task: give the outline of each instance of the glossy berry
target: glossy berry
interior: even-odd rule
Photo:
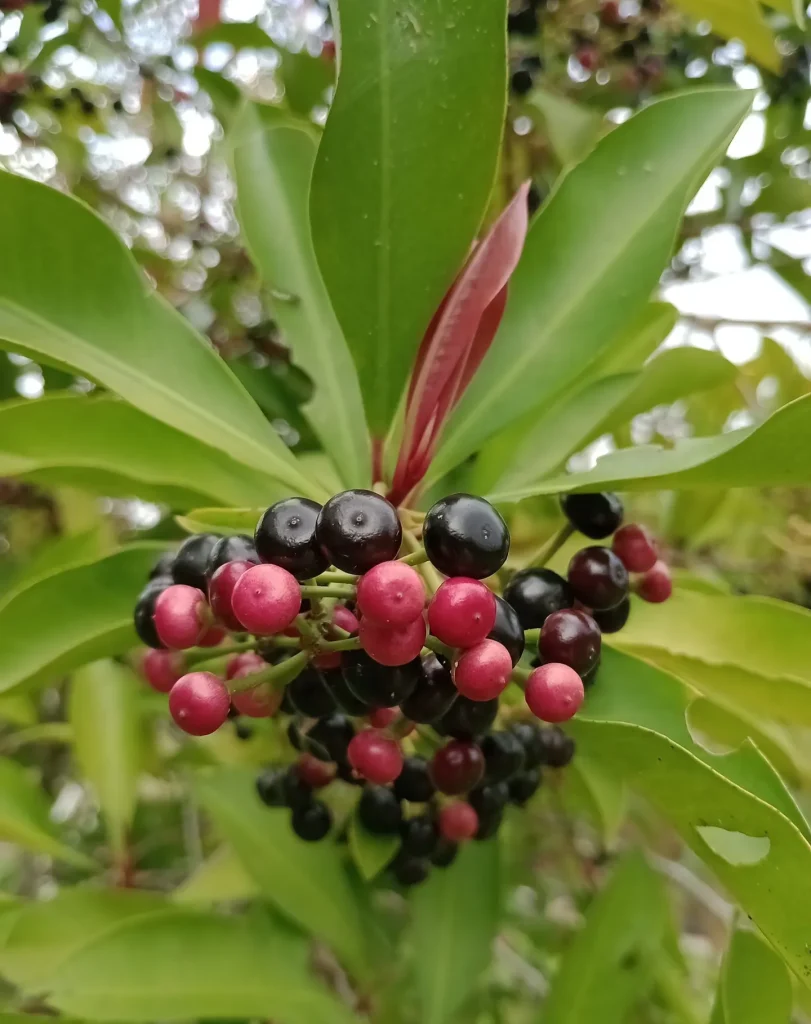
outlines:
[[[502,824],[504,815],[504,807],[491,811],[488,815],[479,814],[479,825],[474,839],[478,841],[485,841],[495,837]]]
[[[175,554],[174,550],[165,552],[157,559],[149,573],[148,579],[153,580],[162,577],[171,577]]]
[[[187,649],[200,643],[211,626],[211,617],[205,596],[199,589],[184,585],[173,585],[162,592],[155,603],[154,620],[156,631],[162,643],[169,648],[179,650]]]
[[[565,495],[561,500],[562,510],[573,527],[579,532],[592,539],[604,539],[616,531],[621,525],[624,511],[622,503],[616,494],[606,492],[602,493],[574,494]]]
[[[426,515],[423,530],[423,540],[430,562],[441,572],[448,577],[459,576],[480,579],[490,576],[501,568],[509,554],[510,538],[506,523],[496,509],[483,498],[458,492],[435,503]]]
[[[418,857],[430,857],[436,846],[438,838],[437,825],[433,817],[427,813],[403,820],[400,828],[401,844],[400,850],[405,854]]]
[[[281,632],[291,624],[299,612],[301,604],[301,594],[298,582],[288,571],[275,565],[263,564],[252,567],[240,576],[235,585],[231,597],[232,610],[237,619],[248,632],[260,635],[272,635]]]
[[[382,708],[371,711],[368,716],[369,725],[376,729],[386,729],[396,721],[399,717],[399,712],[394,708]]]
[[[539,789],[542,779],[540,768],[534,768],[521,773],[512,779],[509,784],[510,801],[519,806],[524,806]]]
[[[349,690],[369,708],[393,707],[401,704],[414,692],[422,673],[421,660],[417,657],[403,665],[391,667],[382,665],[364,651],[351,651],[345,653],[342,663],[342,671]]]
[[[525,649],[525,636],[517,612],[506,600],[496,595],[496,619],[494,625],[487,638],[497,641],[507,649],[510,655],[513,668],[517,665]]]
[[[143,643],[154,649],[159,649],[165,646],[161,641],[155,628],[154,617],[155,606],[158,599],[163,592],[173,585],[171,578],[157,577],[149,582],[139,595],[134,608],[133,620],[136,633]]]
[[[300,757],[295,766],[295,771],[300,779],[312,789],[324,788],[332,782],[335,777],[336,769],[335,764],[322,761],[305,751]]]
[[[638,573],[644,573],[652,569],[657,560],[657,551],[655,542],[649,531],[643,526],[636,524],[630,524],[619,529],[615,534],[612,541],[612,548],[614,552],[621,560],[629,572]]]
[[[587,607],[599,611],[603,611],[617,606],[627,597],[629,590],[629,580],[627,571],[621,561],[608,547],[592,546],[583,549],[576,553],[569,564],[568,575],[569,583],[576,598]]]
[[[438,724],[440,731],[457,739],[471,739],[482,735],[490,729],[498,713],[499,701],[495,699],[488,701],[472,701],[460,695],[443,717]]]
[[[347,490],[336,495],[327,502],[319,514],[316,526],[316,538],[321,550],[326,558],[339,569],[354,574],[364,574],[378,564],[396,558],[402,541],[402,529],[396,509],[383,497],[369,490]]]
[[[378,625],[393,627],[405,626],[421,616],[425,605],[425,588],[421,577],[413,567],[396,560],[379,563],[362,576],[357,586],[357,605],[364,618]]]
[[[172,566],[172,575],[174,583],[196,588],[205,592],[207,588],[207,572],[210,556],[219,539],[215,534],[197,534],[186,539],[176,553]]]
[[[315,526],[321,507],[318,503],[305,498],[293,497],[274,503],[261,517],[255,531],[254,542],[257,553],[262,562],[276,565],[286,570],[299,580],[309,579],[318,575],[326,569],[329,563],[315,541]]]
[[[207,565],[206,574],[209,580],[218,569],[230,562],[246,562],[252,564],[257,564],[259,559],[252,539],[245,535],[234,535],[220,538],[212,548]]]
[[[429,861],[419,858],[404,856],[396,858],[392,865],[392,870],[398,882],[405,887],[410,887],[424,882],[428,876],[430,870]]]
[[[431,863],[436,867],[443,869],[451,866],[455,860],[458,853],[458,845],[441,836],[431,857]]]
[[[413,756],[404,760],[402,771],[394,783],[394,792],[399,800],[405,800],[412,803],[425,803],[432,799],[436,792],[436,787],[432,779],[428,763],[423,757]]]
[[[431,772],[434,783],[439,791],[448,795],[460,795],[476,787],[482,779],[484,772],[484,757],[479,746],[471,741],[453,740],[435,752],[431,765]]]
[[[539,654],[544,662],[557,662],[569,666],[582,675],[590,671],[599,662],[601,650],[601,631],[594,619],[584,611],[573,609],[565,609],[548,617],[541,630],[539,642]]]
[[[299,775],[294,766],[290,766],[284,776],[283,783],[286,805],[293,810],[306,807],[312,803],[313,797],[312,787]]]
[[[546,756],[547,746],[545,742],[545,734],[553,730],[543,730],[536,722],[518,722],[511,727],[511,731],[521,743],[524,754],[524,769],[531,769],[539,767],[546,762]]]
[[[396,627],[382,626],[365,618],[361,620],[358,634],[363,650],[375,661],[381,665],[389,667],[400,667],[418,659],[427,635],[427,630],[424,620],[422,616],[404,626]]]
[[[485,584],[476,579],[461,577],[454,577],[444,581],[434,595],[428,609],[428,621],[432,635],[452,647],[470,647],[485,639],[495,624],[497,611],[495,595]]]
[[[230,630],[243,631],[242,623],[235,616],[232,606],[232,594],[237,582],[241,577],[254,563],[245,560],[228,562],[218,567],[214,572],[209,581],[208,588],[209,602],[213,613],[217,620]]]
[[[369,714],[370,707],[366,702],[355,695],[349,687],[344,676],[341,668],[324,669],[317,665],[322,676],[325,684],[339,709],[349,715],[357,717]]]
[[[233,693],[231,697],[232,705],[242,715],[253,718],[260,718],[273,716],[279,709],[283,694],[266,682],[248,690]],[[243,678],[239,674],[235,678]]]
[[[226,665],[225,674],[225,678],[229,680],[236,678],[242,678],[251,673],[262,671],[268,667],[263,658],[257,652],[251,651],[246,651],[230,657]]]
[[[601,662],[598,660],[588,671],[581,674],[584,685],[584,687],[589,688],[595,681],[600,668]]]
[[[275,769],[268,769],[258,776],[256,782],[256,788],[259,798],[267,807],[281,807],[286,806],[286,799],[284,787],[285,770]]]
[[[191,672],[180,678],[175,684],[169,694],[169,709],[173,719],[182,730],[192,735],[201,736],[213,733],[227,720],[230,706],[229,694],[221,679],[209,672]]]
[[[562,609],[572,607],[575,598],[567,581],[551,570],[543,568],[530,568],[515,573],[504,590],[504,600],[514,609],[523,630],[540,628],[549,615]]]
[[[328,755],[330,759],[340,763],[346,760],[349,745],[355,733],[354,725],[346,715],[336,712],[325,717],[316,722],[310,729],[308,735],[309,739],[323,749]]]
[[[603,611],[593,611],[592,616],[603,634],[610,634],[618,632],[626,625],[630,616],[631,608],[630,598],[626,598],[614,608]]]
[[[559,728],[543,729],[544,753],[544,763],[553,768],[564,768],[571,762],[575,753],[575,742]]]
[[[671,597],[673,589],[672,578],[669,567],[662,561],[657,561],[653,568],[648,571],[636,585],[636,593],[645,601],[651,603],[663,603]]]
[[[366,830],[375,835],[391,835],[398,834],[402,820],[402,813],[399,799],[391,789],[378,786],[365,786],[358,804],[358,816],[361,823]]]
[[[394,781],[401,772],[403,765],[402,753],[397,742],[384,734],[370,729],[358,733],[350,742],[347,753],[349,763],[358,775],[367,780],[378,785],[386,785]]]
[[[312,801],[309,805],[294,809],[291,816],[291,825],[294,832],[300,839],[309,842],[316,842],[325,838],[329,833],[332,823],[332,815],[328,807],[319,801]]]
[[[499,782],[479,786],[468,794],[467,800],[482,819],[488,819],[504,808],[510,798],[508,782]]]
[[[458,692],[453,682],[450,669],[445,659],[431,653],[422,659],[421,670],[417,683],[411,694],[400,703],[402,713],[408,719],[417,723],[428,724],[437,720],[445,714],[456,699]]]
[[[145,654],[142,661],[142,670],[144,677],[150,686],[158,692],[168,693],[174,684],[185,672],[185,664],[183,656],[176,652],[165,650],[150,649]]]
[[[535,716],[545,722],[556,723],[567,721],[574,716],[582,704],[584,697],[583,681],[574,669],[560,663],[548,663],[533,670],[526,683],[525,694],[526,703]]]
[[[514,732],[508,730],[493,732],[484,737],[480,743],[485,760],[485,778],[488,783],[497,783],[507,780],[523,769],[525,762],[525,754],[523,745]]]
[[[287,685],[287,692],[293,705],[298,712],[306,717],[319,718],[329,715],[336,710],[336,703],[325,681],[323,674],[313,666],[308,666],[293,680]]]
[[[353,611],[342,605],[337,605],[333,612],[332,622],[352,636],[357,635],[359,627],[359,620]]]
[[[477,812],[468,802],[456,802],[447,805],[440,811],[438,822],[440,834],[445,839],[451,842],[461,842],[471,839],[476,835],[479,825],[479,818]]]
[[[486,639],[464,651],[457,661],[454,671],[454,681],[461,695],[473,701],[489,701],[498,698],[509,683],[512,670],[512,662],[508,650],[496,641]]]

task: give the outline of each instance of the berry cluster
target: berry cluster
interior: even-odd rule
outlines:
[[[512,574],[501,597],[483,581],[502,573],[510,548],[509,530],[500,513],[482,498],[458,493],[438,501],[425,516],[397,508],[374,491],[339,492],[323,506],[300,497],[274,503],[261,517],[253,537],[197,534],[158,561],[135,606],[135,628],[148,648],[142,670],[153,688],[169,694],[169,711],[180,729],[197,737],[213,733],[230,718],[276,718],[285,726],[294,763],[264,771],[256,786],[265,804],[290,809],[293,830],[304,840],[319,841],[333,829],[329,803],[315,795],[337,780],[363,787],[356,813],[369,833],[401,836],[392,871],[403,885],[422,881],[432,865],[449,865],[460,841],[493,837],[508,803],[524,805],[540,785],[542,768],[563,768],[575,753],[572,741],[556,726],[575,715],[599,667],[602,632],[619,630],[629,616],[630,573],[641,573],[636,590],[649,601],[668,597],[671,579],[644,527],[622,525],[622,506],[614,494],[570,495],[562,503],[570,527],[595,540],[614,535],[613,547],[593,546],[580,550],[571,561],[567,580],[546,568],[527,568]],[[525,705],[500,698],[511,682],[525,690]],[[521,663],[528,643],[537,644],[537,658],[525,668]],[[251,733],[239,720],[240,735]]]

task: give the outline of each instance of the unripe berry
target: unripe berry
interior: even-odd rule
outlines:
[[[557,663],[550,663],[536,668],[530,675],[525,688],[525,697],[527,705],[535,716],[545,722],[556,723],[565,722],[574,716],[582,704],[584,697],[584,686],[581,677],[569,666]]]
[[[475,836],[479,825],[479,820],[476,810],[467,802],[457,802],[444,806],[440,812],[438,821],[440,834],[443,838],[452,842],[459,842],[471,839]]]
[[[202,671],[187,674],[176,682],[169,695],[169,710],[175,722],[183,731],[196,736],[208,735],[216,731],[227,720],[230,704],[229,693],[221,679],[211,673]]]
[[[208,589],[210,606],[217,620],[231,630],[236,631],[242,631],[243,627],[241,623],[234,614],[232,606],[232,596],[235,585],[244,573],[256,563],[247,561],[232,561],[224,564],[215,570],[209,581]]]
[[[437,751],[434,755],[431,765],[431,775],[438,790],[448,795],[459,795],[476,787],[484,775],[485,763],[483,753],[478,745],[470,741],[453,740]]]
[[[428,610],[428,620],[431,633],[444,643],[454,647],[470,647],[485,639],[495,625],[497,609],[495,596],[484,583],[474,579],[463,577],[453,577],[442,583],[433,598]]]
[[[149,649],[144,655],[141,665],[143,674],[146,680],[153,689],[162,693],[168,693],[176,681],[184,674],[185,668],[184,659],[181,654],[167,650]]]
[[[552,614],[547,619],[541,631],[539,642],[539,653],[544,662],[566,664],[582,675],[586,673],[599,661],[601,649],[601,631],[594,619],[583,610],[567,609]]]
[[[336,774],[336,767],[334,763],[322,761],[310,754],[305,752],[301,756],[296,764],[295,771],[299,778],[312,789],[324,788],[332,782]]]
[[[671,597],[673,588],[672,579],[669,567],[664,561],[657,561],[653,567],[648,571],[636,585],[636,592],[644,600],[650,603],[663,603]]]
[[[162,592],[155,603],[154,620],[156,630],[161,641],[166,647],[181,650],[196,646],[204,638],[211,624],[210,613],[204,594],[197,588],[184,585],[173,585]]]
[[[292,624],[301,607],[301,593],[299,585],[294,576],[278,565],[262,564],[250,568],[240,576],[233,590],[231,601],[234,614],[245,629],[252,633],[260,635],[272,635],[280,632]]]
[[[427,634],[424,618],[420,617],[405,626],[397,628],[379,625],[365,618],[361,620],[359,631],[360,642],[364,651],[375,661],[382,665],[390,667],[403,666],[419,657]]]
[[[372,729],[359,732],[349,743],[347,754],[350,765],[363,778],[377,785],[386,785],[394,781],[402,771],[403,759],[399,745],[394,739]]]
[[[486,639],[464,651],[457,661],[454,671],[454,681],[459,692],[469,699],[476,701],[488,701],[499,697],[509,682],[512,670],[512,662],[509,651],[501,644],[494,640]]]
[[[374,566],[360,579],[357,589],[357,605],[364,618],[378,625],[399,627],[406,626],[422,615],[425,602],[425,588],[421,577],[414,568],[399,561],[387,561]]]
[[[613,537],[612,546],[614,552],[620,559],[629,572],[644,573],[653,568],[657,559],[657,552],[655,543],[649,531],[643,526],[636,524],[630,524],[619,529]]]

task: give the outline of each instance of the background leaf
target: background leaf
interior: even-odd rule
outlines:
[[[723,1024],[787,1024],[791,1021],[793,998],[790,978],[783,962],[765,942],[752,932],[739,930],[734,932],[723,964],[718,996]]]
[[[565,165],[574,164],[584,158],[596,143],[601,133],[610,127],[597,112],[566,97],[541,89],[535,89],[527,99],[527,104],[541,114],[550,143],[561,163]]]
[[[252,536],[260,517],[267,506],[260,508],[238,508],[232,509],[210,508],[194,509],[184,516],[176,517],[179,524],[189,533],[200,533],[211,532],[224,534],[229,533],[244,533]]]
[[[392,861],[400,845],[398,836],[382,836],[374,835],[366,830],[360,822],[356,814],[350,820],[348,836],[349,848],[353,861],[364,880],[369,881],[376,877]]]
[[[259,888],[249,875],[232,849],[227,846],[222,846],[203,862],[172,894],[172,899],[178,903],[203,905],[226,901],[250,899],[259,893]]]
[[[774,38],[757,0],[675,0],[675,5],[699,21],[705,19],[710,22],[715,33],[727,39],[734,38],[742,41],[750,57],[770,71],[778,73],[781,67],[781,61],[776,48]]]

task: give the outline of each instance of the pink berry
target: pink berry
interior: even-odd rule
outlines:
[[[403,757],[398,743],[393,739],[380,732],[369,729],[356,734],[349,744],[347,754],[350,765],[359,776],[377,785],[386,785],[392,782],[400,775],[403,765]]]
[[[614,535],[612,546],[614,552],[620,559],[629,572],[644,573],[652,569],[657,560],[656,544],[648,530],[643,526],[636,524],[630,524],[620,528]]]
[[[384,729],[391,725],[399,716],[399,711],[395,708],[382,708],[373,710],[369,713],[368,718],[369,724],[376,729]]]
[[[362,619],[360,624],[359,633],[362,648],[372,659],[385,666],[393,667],[405,665],[419,656],[426,638],[426,627],[424,621],[421,617],[403,627],[397,628],[378,625],[370,620]]]
[[[231,702],[239,713],[248,717],[257,718],[270,717],[278,711],[283,697],[282,691],[276,690],[268,683],[263,683],[249,690],[236,692],[231,695]],[[238,676],[235,678],[244,678],[244,676]]]
[[[512,660],[508,650],[501,644],[491,639],[486,639],[464,651],[457,661],[453,675],[456,687],[463,696],[473,701],[489,701],[498,697],[508,685],[512,670]]]
[[[208,735],[216,731],[227,720],[230,704],[228,691],[221,679],[209,672],[200,671],[190,673],[180,678],[173,687],[169,695],[169,710],[175,722],[183,731],[196,736]]]
[[[673,589],[672,577],[668,565],[660,560],[639,580],[636,586],[636,592],[644,600],[650,603],[663,603],[671,597]]]
[[[210,611],[203,592],[194,587],[179,584],[168,587],[157,599],[153,618],[157,633],[162,643],[169,648],[181,650],[198,645],[205,636],[211,625]]]
[[[478,814],[472,806],[465,802],[455,802],[442,808],[439,814],[438,821],[440,835],[445,839],[452,842],[459,842],[471,839],[475,836],[479,826]]]
[[[549,663],[533,670],[528,679],[525,690],[526,703],[534,715],[541,720],[550,723],[559,723],[567,721],[574,716],[582,704],[584,697],[584,687],[582,679],[575,670],[566,665],[558,663]]]
[[[210,606],[217,620],[231,630],[236,631],[242,631],[242,625],[233,612],[231,601],[233,590],[238,580],[254,563],[246,561],[232,561],[224,564],[217,569],[209,580],[208,590]]]
[[[431,633],[441,641],[453,647],[470,647],[485,639],[495,625],[497,610],[495,596],[483,582],[465,577],[452,577],[441,584],[429,605],[428,618]]]
[[[430,768],[431,775],[438,790],[446,795],[459,795],[476,787],[482,779],[485,771],[485,760],[481,748],[474,742],[463,740],[452,740],[434,754]]]
[[[357,603],[363,617],[379,625],[399,627],[407,625],[422,615],[425,602],[425,588],[421,577],[414,568],[399,561],[386,561],[378,564],[365,573],[358,583],[357,592]]]
[[[242,574],[237,581],[232,593],[232,608],[237,619],[247,631],[260,635],[274,635],[289,627],[301,609],[301,593],[299,583],[287,570],[272,564],[254,565]]]
[[[261,656],[252,650],[234,655],[226,663],[225,678],[229,680],[236,678],[243,678],[247,674],[260,671],[268,667],[267,664]]]
[[[332,620],[334,624],[347,632],[352,636],[357,635],[359,627],[359,620],[355,614],[348,608],[342,605],[339,605],[334,608]]]
[[[203,647],[215,647],[221,643],[227,633],[223,627],[214,624],[209,626],[198,642],[198,646]]]
[[[184,674],[185,668],[184,659],[182,655],[176,652],[156,649],[149,649],[145,654],[142,661],[142,671],[146,680],[153,689],[162,693],[168,693],[176,681]]]
[[[336,764],[322,761],[310,754],[305,752],[300,757],[295,767],[295,771],[299,779],[313,790],[323,788],[334,780],[336,773]]]

